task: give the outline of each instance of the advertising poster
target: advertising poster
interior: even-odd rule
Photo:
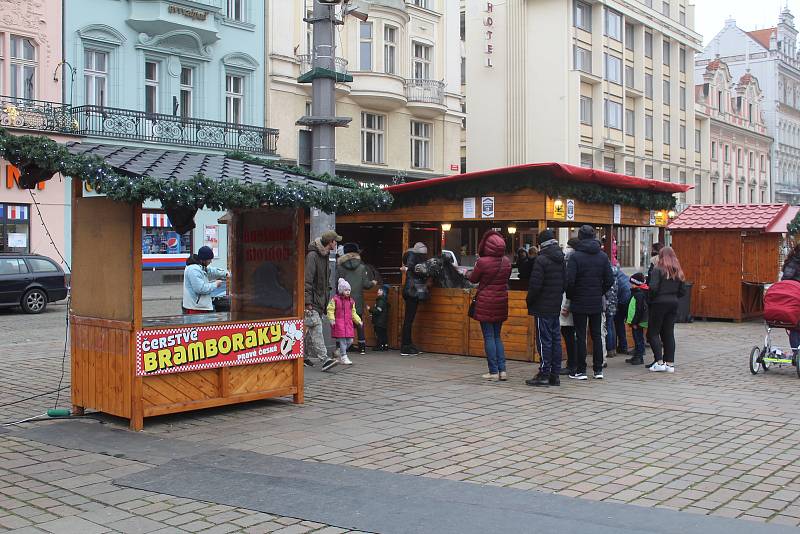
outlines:
[[[298,320],[260,322],[173,328],[162,330],[145,330],[137,333],[136,350],[136,376],[148,376],[295,359],[303,356],[303,320]]]
[[[215,257],[219,257],[219,248],[218,225],[205,225],[204,230],[203,245],[211,248],[213,252]]]

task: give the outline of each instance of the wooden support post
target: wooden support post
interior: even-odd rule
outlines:
[[[83,184],[82,180],[72,178],[71,187],[72,185],[72,195],[71,206],[73,214],[77,209],[77,200],[83,197]],[[71,388],[72,400],[72,414],[80,416],[84,415],[85,411],[82,401],[77,398],[77,392],[74,386]],[[74,355],[77,353],[76,346],[77,348],[76,338],[74,334],[74,327],[72,324],[72,311],[68,310],[70,317],[70,334],[71,354]],[[80,376],[76,368],[77,358],[73,356],[71,359],[71,375],[73,380]],[[74,245],[74,233],[73,235],[73,247]]]
[[[131,394],[131,406],[130,429],[136,431],[141,431],[143,427],[144,410],[143,403],[143,378],[136,375],[136,332],[140,331],[142,327],[142,256],[141,235],[142,205],[138,204],[132,207],[133,215],[132,235],[130,237],[131,255],[133,266],[132,271],[133,275],[131,288],[133,296],[133,332],[131,336],[131,346],[129,352],[129,367],[132,381]]]
[[[304,404],[304,363],[303,358],[298,358],[294,360],[294,387],[296,388],[296,392],[293,396],[293,404]]]

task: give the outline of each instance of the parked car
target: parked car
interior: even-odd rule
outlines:
[[[26,313],[37,314],[43,312],[49,302],[54,302],[66,299],[68,292],[67,278],[62,268],[54,261],[48,257],[36,254],[16,253],[0,253],[0,307],[13,307],[20,306]]]

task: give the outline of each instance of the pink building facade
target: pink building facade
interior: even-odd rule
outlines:
[[[8,0],[0,3],[0,125],[14,135],[44,135],[62,143],[71,139],[64,135],[65,112],[62,89],[65,85],[68,95],[72,81],[71,68],[61,65],[62,53],[62,2],[58,0]],[[47,255],[63,265],[56,248],[69,260],[69,205],[70,191],[65,178],[58,174],[35,190],[21,189],[16,183],[17,170],[4,160],[0,161],[0,252],[27,252]]]
[[[696,86],[696,100],[699,111],[710,117],[711,157],[710,200],[711,204],[761,204],[770,202],[771,194],[770,188],[771,148],[773,140],[767,133],[762,107],[762,93],[757,79],[748,72],[739,79],[734,80],[728,67],[723,61],[717,59],[708,63],[702,77],[702,83]]]

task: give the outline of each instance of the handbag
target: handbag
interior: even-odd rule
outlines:
[[[468,316],[474,319],[475,315],[477,300],[480,293],[486,286],[484,288],[480,288],[473,297],[468,310]],[[491,281],[493,283],[501,271],[503,264],[503,257],[500,258],[500,263],[496,272]],[[491,284],[488,282],[487,286]]]

